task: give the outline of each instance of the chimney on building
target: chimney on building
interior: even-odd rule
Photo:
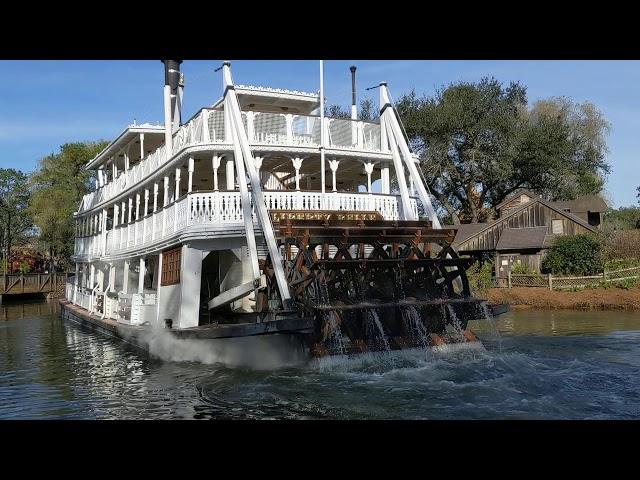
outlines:
[[[351,117],[354,121],[355,120],[357,119],[357,115],[356,92],[356,87],[355,78],[356,66],[351,66],[350,68],[352,80],[352,98],[351,113]]]

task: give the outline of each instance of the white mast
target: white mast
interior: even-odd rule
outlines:
[[[320,117],[321,143],[320,147],[321,167],[321,193],[324,194],[325,192],[325,134],[324,109],[324,96],[323,73],[323,60],[320,60]]]

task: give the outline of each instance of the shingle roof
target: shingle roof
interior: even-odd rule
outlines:
[[[545,243],[545,237],[549,227],[543,226],[541,227],[511,228],[505,228],[502,232],[496,246],[496,250],[538,248],[540,249],[544,247]]]
[[[456,236],[453,243],[454,246],[458,244],[461,241],[474,235],[487,226],[487,223],[470,223],[472,224],[449,225],[443,226],[443,228],[453,229],[456,230]]]
[[[604,200],[598,195],[587,195],[579,197],[573,200],[550,202],[552,204],[561,209],[569,208],[571,212],[606,212],[609,208]]]
[[[513,192],[506,197],[502,202],[495,206],[495,209],[498,210],[507,203],[515,199],[519,196],[523,194],[527,195],[534,200],[540,196],[528,189],[524,188],[519,188]]]

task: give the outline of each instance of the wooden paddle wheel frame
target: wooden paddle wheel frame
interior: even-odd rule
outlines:
[[[475,261],[470,258],[461,258],[451,246],[456,231],[450,229],[433,229],[430,221],[385,221],[375,212],[295,212],[280,212],[274,219],[286,277],[293,302],[285,309],[279,295],[270,258],[260,263],[266,278],[266,288],[258,293],[257,310],[266,316],[288,312],[316,318],[316,333],[314,341],[317,351],[336,328],[342,328],[355,348],[363,351],[363,312],[374,309],[380,313],[385,330],[391,338],[397,339],[392,347],[402,348],[407,342],[397,320],[403,308],[409,307],[418,308],[437,320],[427,326],[430,334],[441,335],[454,313],[447,313],[446,305],[453,305],[459,312],[482,301],[472,297],[465,271]]]

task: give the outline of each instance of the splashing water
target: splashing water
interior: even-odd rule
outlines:
[[[402,317],[405,324],[405,327],[413,343],[415,343],[425,348],[428,346],[427,333],[419,313],[414,305],[402,309]]]
[[[462,324],[451,304],[447,304],[446,307],[449,313],[451,320],[451,324],[449,324],[452,328],[453,332],[451,332],[456,341],[463,342],[465,341],[465,337],[464,339]]]
[[[365,331],[365,335],[367,342],[367,344],[370,349],[377,350],[389,351],[390,347],[378,315],[378,311],[371,309],[366,310]]]
[[[489,328],[490,335],[484,337],[484,340],[489,340],[496,341],[499,351],[502,351],[502,337],[501,337],[494,317],[487,303],[488,302],[481,302],[480,305],[484,316],[484,320],[488,324]]]
[[[326,339],[325,344],[332,355],[339,354],[341,355],[345,353],[344,341],[338,319],[335,311],[331,311],[324,314],[326,323],[331,330]]]

